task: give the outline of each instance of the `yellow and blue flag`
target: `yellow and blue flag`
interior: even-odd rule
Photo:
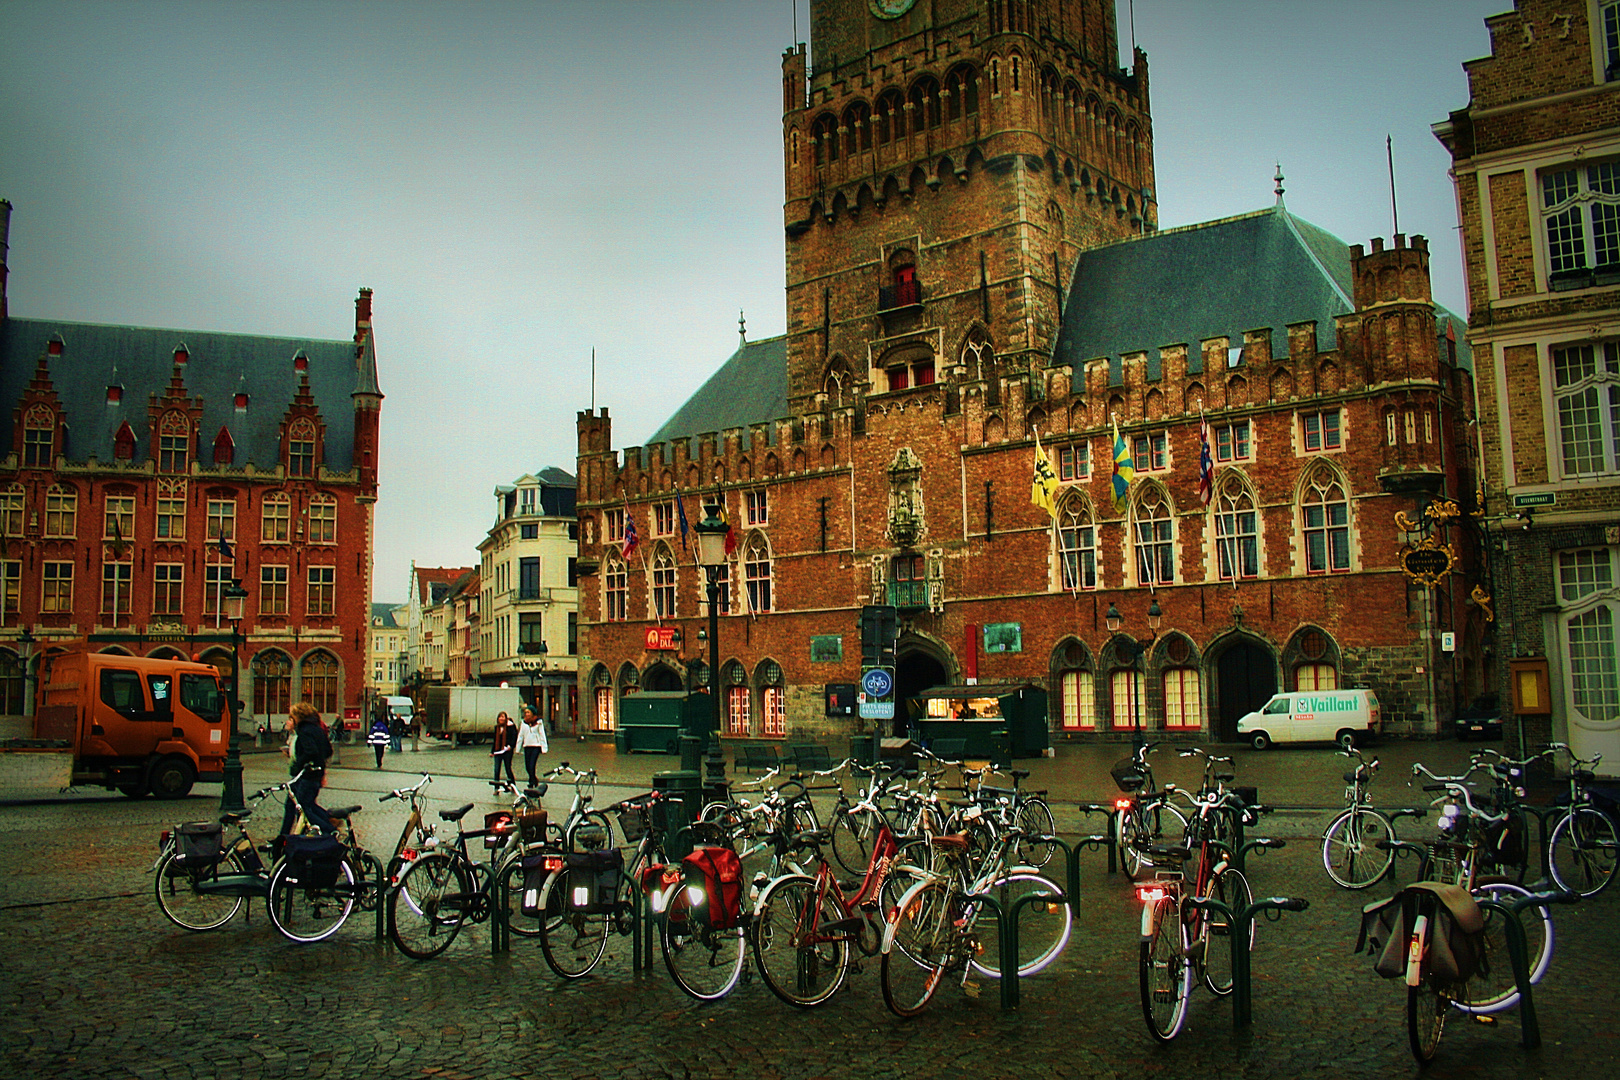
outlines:
[[[1035,457],[1032,481],[1031,498],[1032,504],[1042,508],[1055,520],[1056,514],[1055,494],[1058,486],[1058,479],[1046,454],[1040,443],[1038,432],[1035,432]]]
[[[1114,444],[1112,484],[1115,513],[1124,514],[1127,508],[1129,487],[1134,479],[1134,466],[1130,449],[1118,430],[1117,419],[1113,419]]]

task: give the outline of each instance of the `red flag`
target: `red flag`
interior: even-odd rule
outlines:
[[[1200,425],[1201,452],[1200,457],[1198,487],[1201,503],[1206,508],[1211,504],[1213,493],[1213,463],[1209,439],[1209,431],[1207,420],[1201,416]]]
[[[730,556],[735,552],[737,545],[736,531],[729,518],[724,501],[719,504],[720,519],[727,525],[724,548],[725,555]]]
[[[627,561],[637,548],[639,544],[639,535],[632,515],[626,505],[625,516],[625,525],[622,552],[623,556]]]

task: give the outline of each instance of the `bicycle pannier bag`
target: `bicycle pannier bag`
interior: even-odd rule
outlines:
[[[332,836],[291,835],[286,838],[285,851],[288,878],[303,888],[324,889],[334,886],[340,877],[340,868],[346,849],[340,840]]]
[[[521,839],[524,844],[536,844],[545,842],[548,823],[548,812],[544,809],[522,812],[518,817],[518,826]]]
[[[217,821],[184,823],[178,826],[176,833],[176,862],[188,869],[204,868],[216,865],[224,858],[221,824]]]
[[[569,875],[567,879],[569,894],[564,901],[570,909],[591,914],[612,913],[615,908],[615,896],[623,869],[623,854],[618,848],[611,848],[606,850],[569,853],[566,858]]]
[[[736,926],[740,919],[743,872],[740,859],[734,850],[726,847],[702,846],[696,848],[682,860],[686,883],[702,887],[707,901],[695,914],[714,929],[726,929]]]
[[[522,856],[523,880],[523,891],[520,910],[526,915],[533,916],[539,913],[539,896],[551,871],[550,867],[555,864],[556,855],[541,851],[537,851]]]
[[[1488,832],[1488,842],[1491,861],[1499,866],[1512,867],[1525,861],[1526,852],[1524,822],[1522,818],[1510,814],[1506,819],[1491,826]]]
[[[674,890],[682,885],[684,878],[682,867],[677,864],[657,864],[643,867],[640,877],[640,885],[654,916],[663,914],[674,894]]]
[[[1361,929],[1356,948],[1358,953],[1365,949],[1375,957],[1374,970],[1383,978],[1397,978],[1405,974],[1411,927],[1407,924],[1408,894],[1428,892],[1436,896],[1435,921],[1429,932],[1430,948],[1426,978],[1433,983],[1448,985],[1465,980],[1486,967],[1482,940],[1484,925],[1483,914],[1472,897],[1458,886],[1419,881],[1388,900],[1367,905],[1363,910]]]

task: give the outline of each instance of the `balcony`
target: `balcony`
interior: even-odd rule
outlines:
[[[548,604],[552,603],[552,591],[548,586],[524,589],[513,589],[509,591],[508,602],[513,605],[533,603]]]
[[[891,581],[887,583],[887,601],[889,605],[901,610],[917,611],[929,608],[929,597],[928,582],[923,580]]]
[[[914,280],[898,283],[891,287],[879,287],[879,312],[887,312],[920,305],[923,299],[923,290],[920,282]]]

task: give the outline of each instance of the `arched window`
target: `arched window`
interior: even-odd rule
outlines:
[[[44,535],[48,538],[73,538],[76,534],[77,491],[72,486],[59,483],[51,487],[46,493],[46,510],[44,526]]]
[[[1319,691],[1334,690],[1338,688],[1337,670],[1333,665],[1325,663],[1305,663],[1297,666],[1295,670],[1295,688],[1299,691]]]
[[[271,717],[286,715],[291,708],[291,678],[292,666],[289,656],[278,650],[271,650],[257,654],[251,664],[254,682],[254,710],[257,715]]]
[[[891,88],[885,91],[878,99],[875,113],[878,145],[886,145],[905,135],[903,99],[899,91]]]
[[[182,412],[170,411],[161,418],[159,426],[158,471],[164,473],[181,473],[187,470],[189,463],[190,437],[190,423]]]
[[[628,577],[625,563],[620,559],[611,556],[607,559],[604,575],[604,621],[623,621],[627,619],[628,601]]]
[[[262,541],[268,543],[284,543],[289,541],[291,533],[291,500],[286,492],[271,492],[264,497],[261,503]]]
[[[865,102],[855,102],[846,109],[843,118],[846,156],[872,150],[870,116],[870,110]]]
[[[941,105],[938,81],[931,76],[923,76],[913,85],[910,95],[910,101],[912,108],[912,133],[919,133],[927,129],[935,129],[941,125]]]
[[[1302,501],[1303,538],[1307,573],[1345,572],[1350,569],[1350,547],[1347,500],[1342,487],[1330,471],[1323,469],[1316,472],[1307,486]]]
[[[980,381],[995,378],[995,355],[992,347],[983,331],[976,328],[969,335],[962,348],[961,361],[964,371],[963,377],[969,381]]]
[[[762,734],[767,737],[781,738],[786,736],[785,692],[781,667],[773,661],[766,660],[758,668],[758,676],[762,686],[761,694],[762,708]]]
[[[1202,706],[1200,673],[1196,667],[1170,667],[1163,672],[1165,727],[1169,729],[1196,730],[1202,727]]]
[[[828,113],[816,119],[811,128],[811,139],[814,146],[814,161],[818,167],[838,160],[838,145],[835,118]]]
[[[339,710],[338,679],[339,666],[335,657],[325,650],[316,650],[306,655],[301,661],[300,682],[302,700],[308,701],[325,716],[334,716]]]
[[[24,420],[23,443],[23,468],[48,468],[54,457],[54,438],[56,427],[56,415],[47,405],[38,402],[29,408]]]
[[[654,616],[659,619],[671,619],[676,617],[676,562],[667,545],[660,544],[655,552],[652,562],[652,592],[654,608]]]
[[[1258,575],[1258,550],[1257,517],[1253,497],[1237,475],[1230,474],[1222,480],[1216,502],[1216,537],[1218,572],[1221,580],[1232,580],[1234,576],[1251,579]]]
[[[1134,668],[1113,670],[1111,674],[1112,708],[1111,726],[1115,730],[1132,730],[1139,722],[1145,730],[1147,726],[1146,714],[1140,715],[1143,681],[1142,673]]]
[[[747,684],[746,672],[738,661],[732,661],[723,668],[722,683],[726,698],[726,735],[745,736],[751,734],[751,691]]]
[[[1059,507],[1058,524],[1058,538],[1062,588],[1070,590],[1096,588],[1096,532],[1089,508],[1083,500],[1077,497],[1070,497]]]
[[[1172,584],[1175,577],[1175,559],[1171,511],[1163,491],[1155,487],[1149,487],[1138,497],[1135,522],[1138,584]]]
[[[307,417],[294,421],[289,430],[287,463],[288,475],[306,477],[314,475],[316,455],[316,427]]]
[[[771,557],[768,543],[763,535],[755,533],[746,544],[742,559],[749,611],[753,613],[765,613],[773,610]]]
[[[958,67],[949,73],[946,83],[947,112],[949,120],[958,120],[964,117],[977,115],[979,109],[977,79],[977,74],[972,68]]]

